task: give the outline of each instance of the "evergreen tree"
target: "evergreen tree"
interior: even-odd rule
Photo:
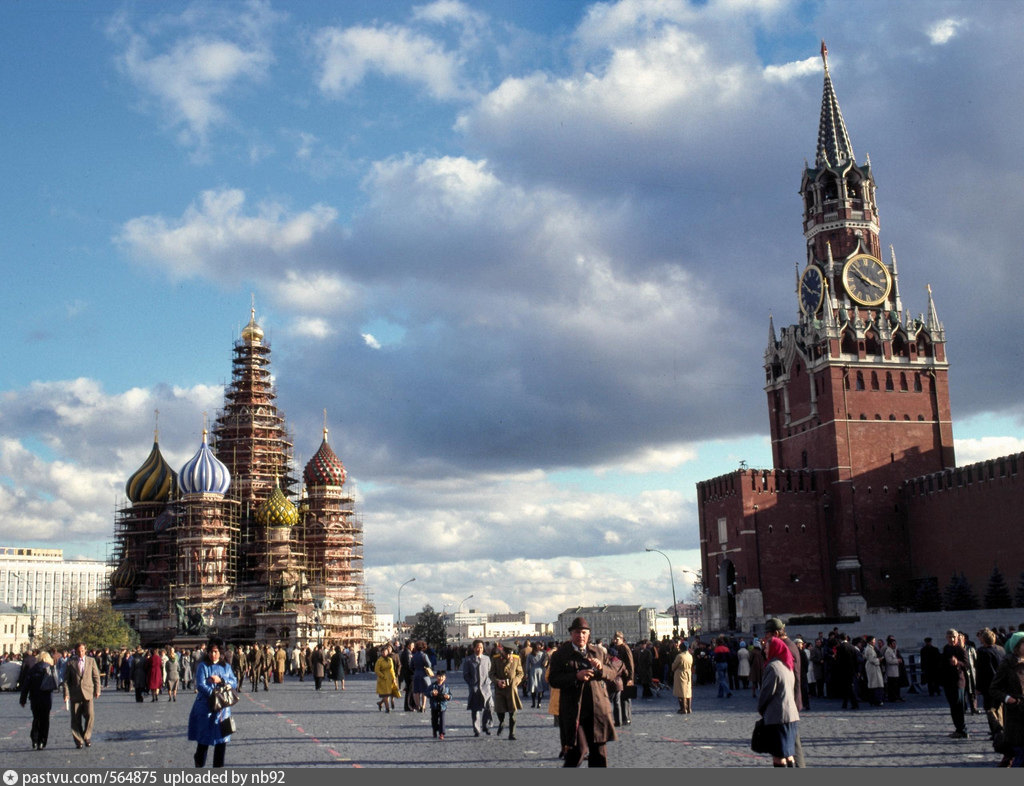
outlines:
[[[1024,607],[1024,572],[1022,572],[1019,578],[1017,587],[1014,598],[1013,607]]]
[[[1009,608],[1012,604],[1012,600],[1009,588],[998,566],[994,566],[993,571],[990,577],[984,600],[985,609],[996,609]]]
[[[912,602],[912,607],[915,612],[924,612],[937,611],[941,610],[941,597],[937,577],[930,577],[918,581],[914,594]]]
[[[129,626],[122,615],[111,607],[110,600],[105,598],[80,606],[73,615],[66,634],[66,644],[70,647],[81,641],[90,649],[108,647],[112,648],[135,647],[139,641],[137,632]]]
[[[423,640],[436,650],[444,646],[447,640],[443,616],[435,611],[428,603],[417,615],[417,621],[410,634],[412,640]]]
[[[979,605],[977,597],[963,573],[953,575],[943,594],[943,609],[949,611],[978,609]]]

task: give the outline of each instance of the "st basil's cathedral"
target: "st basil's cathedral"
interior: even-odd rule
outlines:
[[[330,445],[325,424],[322,443],[301,474],[301,491],[296,500],[292,445],[276,397],[270,370],[270,346],[253,312],[233,347],[232,378],[225,390],[224,406],[192,457],[175,473],[162,455],[156,433],[151,453],[125,484],[126,503],[115,515],[111,593],[113,606],[138,631],[143,645],[193,642],[213,632],[232,641],[299,644],[321,641],[345,645],[366,644],[371,640],[374,610],[364,586],[362,528],[351,491],[345,487],[347,470]]]

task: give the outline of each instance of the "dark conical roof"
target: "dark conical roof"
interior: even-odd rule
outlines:
[[[830,166],[834,167],[841,163],[854,160],[854,153],[829,73],[827,57],[828,51],[823,40],[821,51],[824,66],[824,85],[815,164],[817,167]]]

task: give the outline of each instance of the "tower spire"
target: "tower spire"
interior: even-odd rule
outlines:
[[[854,161],[854,155],[845,124],[831,80],[827,58],[828,50],[823,39],[821,49],[824,68],[824,82],[817,150],[815,162],[816,166],[836,166],[845,161]]]

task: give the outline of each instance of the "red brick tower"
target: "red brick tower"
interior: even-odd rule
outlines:
[[[775,470],[812,470],[825,478],[820,516],[827,533],[824,571],[839,613],[855,613],[867,606],[888,606],[909,577],[906,527],[898,510],[897,489],[904,478],[935,472],[954,466],[953,445],[944,334],[929,289],[927,311],[914,319],[902,309],[895,253],[890,249],[890,262],[881,260],[875,183],[869,161],[857,163],[830,77],[826,49],[823,42],[824,86],[815,163],[804,171],[800,189],[808,257],[796,280],[800,320],[777,335],[771,322],[765,360],[766,384]]]

